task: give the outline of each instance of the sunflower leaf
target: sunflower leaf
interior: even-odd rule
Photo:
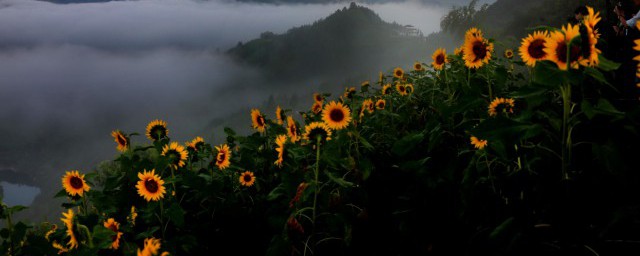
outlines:
[[[331,172],[325,170],[325,173],[330,180],[341,186],[346,188],[353,187],[354,184],[345,180],[342,178],[334,176]]]
[[[184,224],[184,215],[185,211],[177,204],[172,204],[166,212],[169,219],[178,227],[182,227]]]
[[[395,142],[391,150],[393,153],[399,156],[404,156],[408,154],[410,152],[419,144],[424,140],[424,134],[421,132],[417,133],[414,133],[407,135],[399,140]]]
[[[62,188],[59,192],[54,195],[54,198],[65,197],[67,196],[67,192],[63,189]]]
[[[621,63],[618,63],[610,60],[606,58],[602,55],[599,55],[599,61],[598,68],[604,71],[613,71],[618,69],[621,65]]]
[[[115,232],[107,228],[106,228],[102,225],[96,225],[93,227],[92,234],[93,240],[96,247],[102,249],[108,249],[112,243],[112,236],[115,236],[116,234]]]

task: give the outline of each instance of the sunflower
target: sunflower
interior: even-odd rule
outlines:
[[[53,241],[52,243],[52,247],[59,250],[58,253],[59,254],[65,253],[69,251],[69,249],[64,247],[64,246],[57,242],[58,241]]]
[[[146,238],[144,242],[144,246],[142,250],[141,251],[138,247],[137,254],[139,256],[150,256],[157,255],[159,250],[161,246],[161,243],[159,239],[153,238]]]
[[[385,84],[382,89],[381,93],[383,94],[381,95],[386,95],[391,93],[391,84]]]
[[[402,68],[398,67],[394,69],[393,73],[394,77],[399,78],[397,79],[402,79],[404,75],[404,72]]]
[[[227,144],[222,144],[224,145],[217,146],[215,147],[218,152],[216,156],[216,166],[221,170],[222,170],[230,166],[230,162],[231,154],[230,149]]]
[[[54,224],[52,225],[50,230],[46,232],[45,237],[45,238],[48,242],[50,240],[49,238],[52,234],[56,232],[57,228],[57,225]]]
[[[483,37],[482,31],[477,28],[473,27],[469,29],[465,32],[465,39],[471,37]]]
[[[514,55],[514,53],[512,49],[506,49],[504,53],[504,57],[508,59],[512,59]]]
[[[284,148],[287,138],[287,136],[285,135],[278,135],[275,140],[276,146],[277,144],[276,150],[278,153],[278,159],[273,163],[279,167],[282,167],[284,152]]]
[[[462,47],[455,48],[454,51],[454,55],[461,56],[462,56],[463,52],[463,47],[461,46]]]
[[[252,127],[258,131],[261,132],[265,132],[265,126],[266,128],[265,120],[263,116],[258,109],[252,109],[251,111],[252,123]]]
[[[375,104],[377,109],[380,110],[384,109],[386,105],[386,101],[383,99],[379,99]]]
[[[156,119],[148,124],[146,128],[146,135],[150,140],[155,141],[156,141],[165,137],[168,136],[169,131],[167,128],[167,123],[161,120]]]
[[[321,122],[313,122],[305,126],[305,132],[303,135],[303,139],[304,139],[308,141],[315,141],[318,136],[322,137],[321,138],[321,141],[327,141],[331,140],[332,131],[331,130],[325,123]]]
[[[471,144],[476,148],[479,149],[483,149],[489,143],[485,140],[481,140],[474,136],[471,136],[470,139]]]
[[[311,108],[311,111],[316,114],[320,113],[322,109],[323,105],[323,103],[318,101],[314,102],[314,103]]]
[[[245,172],[240,174],[239,179],[240,184],[243,186],[250,187],[254,184],[256,179],[254,173],[249,171],[245,171]]]
[[[333,101],[324,107],[322,114],[322,119],[327,126],[332,129],[337,130],[341,129],[346,128],[351,120],[351,113],[349,108],[341,103]]]
[[[373,101],[371,99],[367,99],[363,101],[363,109],[367,110],[369,113],[373,113],[375,109],[375,107]]]
[[[548,55],[545,49],[545,43],[549,36],[548,31],[536,31],[532,34],[529,34],[526,38],[522,39],[521,45],[519,49],[519,53],[521,57],[525,64],[531,67],[534,67],[537,61],[547,60]]]
[[[287,133],[288,137],[290,137],[292,143],[293,143],[297,142],[300,138],[298,134],[297,128],[295,122],[291,116],[287,116]]]
[[[77,170],[70,170],[72,171],[67,171],[65,175],[62,179],[62,185],[68,194],[72,196],[83,196],[83,193],[90,190],[90,186],[85,182],[83,173],[81,176]]]
[[[122,152],[126,151],[129,147],[130,143],[129,138],[126,137],[122,132],[118,130],[115,130],[111,132],[111,135],[114,139],[117,144],[117,149]]]
[[[136,187],[139,195],[145,198],[145,200],[150,201],[152,200],[157,201],[163,197],[166,192],[164,185],[163,187],[164,181],[159,176],[155,174],[154,168],[151,172],[147,172],[145,169],[143,173],[138,173],[138,178],[140,179],[137,183]]]
[[[467,67],[477,69],[488,63],[491,58],[492,53],[494,49],[493,43],[491,43],[487,40],[482,37],[482,33],[478,30],[472,27],[467,33],[465,40],[463,54],[463,58]],[[471,31],[475,29],[476,31]]]
[[[76,228],[75,223],[74,213],[72,209],[68,209],[68,213],[62,213],[64,217],[65,218],[61,218],[61,220],[65,225],[66,229],[66,233],[70,240],[67,244],[69,247],[69,249],[77,248],[79,244],[78,240],[77,239],[75,228]]]
[[[161,155],[169,158],[170,163],[168,164],[175,169],[185,166],[185,161],[187,160],[188,154],[184,147],[180,145],[176,142],[171,142],[171,143],[164,146],[163,150]]]
[[[413,84],[406,84],[405,87],[405,89],[408,94],[412,94],[414,90],[414,88]]]
[[[363,88],[368,88],[370,86],[370,82],[368,80],[363,82],[362,81],[361,86]]]
[[[595,13],[593,8],[587,7],[588,11],[588,15],[584,18],[584,26],[585,30],[580,32],[584,32],[584,34],[581,34],[583,43],[582,46],[583,56],[583,60],[580,65],[592,67],[598,66],[599,62],[599,55],[601,52],[596,46],[600,35],[596,27],[597,23],[601,20],[599,13]]]
[[[131,223],[133,225],[131,226],[135,226],[135,221],[138,215],[136,211],[136,210],[135,206],[132,206],[130,215],[127,216],[127,221]]]
[[[344,97],[350,99],[352,99],[356,92],[356,91],[355,87],[352,87],[345,89]]]
[[[408,94],[406,88],[406,86],[405,85],[400,83],[396,83],[396,89],[399,93],[399,94],[404,96]]]
[[[278,105],[276,109],[276,119],[278,124],[281,125],[284,123],[284,116],[285,116],[284,112],[279,105]]]
[[[512,114],[513,112],[513,108],[515,107],[514,100],[515,99],[509,98],[510,99],[500,98],[495,98],[490,104],[488,108],[488,112],[490,116],[497,116],[499,112],[502,113],[508,113]]]
[[[567,49],[569,44],[575,37],[580,36],[579,27],[567,23],[567,27],[563,26],[561,31],[555,31],[551,33],[550,38],[547,39],[544,50],[548,55],[550,60],[556,63],[556,64],[560,70],[567,70],[567,63],[568,61],[571,67],[577,69],[579,63],[582,59],[581,53],[579,45],[573,44],[571,45],[571,49]],[[567,61],[567,53],[569,53],[569,60]]]
[[[413,66],[414,67],[414,71],[423,71],[424,69],[424,68],[420,62],[415,62]]]
[[[119,232],[119,229],[120,223],[116,222],[113,218],[110,218],[102,224],[104,227],[109,229],[115,233],[116,234],[112,236],[112,243],[110,247],[112,249],[116,250],[119,248],[119,244],[121,237],[124,234],[121,232]]]
[[[439,48],[433,53],[432,58],[433,59],[432,66],[433,66],[435,70],[441,70],[443,69],[445,64],[449,62],[446,55],[446,50],[442,48]]]
[[[199,148],[203,146],[204,146],[204,139],[198,136],[197,137],[192,140],[193,141],[188,142],[185,144],[187,148],[192,150],[194,151],[198,151]]]
[[[319,93],[315,93],[313,94],[314,102],[321,102],[321,104],[324,100],[324,97],[320,94]]]

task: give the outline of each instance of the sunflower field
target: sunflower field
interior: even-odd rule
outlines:
[[[467,31],[464,44],[447,55],[447,49],[438,49],[429,61],[380,73],[378,79],[345,89],[344,95],[315,94],[307,111],[298,112],[278,107],[270,119],[270,111],[255,109],[246,114],[256,132],[245,136],[226,128],[224,144],[212,145],[198,137],[184,144],[171,140],[170,124],[156,119],[146,127],[147,144],[131,145],[131,138],[140,134],[116,130],[111,134],[121,155],[94,173],[70,170],[62,178],[60,192],[54,196],[68,198],[58,222],[29,223],[12,222],[11,215],[24,207],[0,207],[0,219],[8,224],[0,232],[0,252],[4,255],[356,255],[619,255],[640,251],[640,180],[635,148],[640,142],[640,108],[637,101],[621,100],[620,85],[613,84],[613,73],[620,65],[604,58],[598,46],[602,39],[595,28],[601,17],[591,9],[583,24],[537,28],[518,47],[497,53],[495,43],[474,27]]]

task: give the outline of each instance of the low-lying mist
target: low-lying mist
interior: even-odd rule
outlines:
[[[112,159],[117,153],[110,132],[115,129],[143,134],[147,123],[156,118],[168,121],[171,139],[184,141],[198,135],[211,141],[213,131],[209,130],[212,120],[223,120],[230,115],[244,109],[261,105],[273,94],[277,98],[288,97],[294,94],[307,96],[319,88],[310,86],[348,78],[324,78],[320,75],[309,79],[308,83],[279,86],[287,92],[277,92],[264,82],[260,68],[239,65],[223,53],[238,42],[258,37],[264,30],[282,34],[289,28],[311,23],[328,15],[348,4],[308,5],[273,5],[215,1],[157,0],[125,1],[102,3],[59,5],[30,0],[0,0],[0,165],[0,170],[14,170],[23,176],[20,182],[43,188],[29,217],[41,217],[58,213],[51,196],[60,188],[60,178],[66,170],[78,169],[87,173],[101,161]],[[427,34],[437,30],[440,18],[448,9],[406,2],[368,5],[386,21],[414,25]],[[417,59],[428,60],[431,53],[407,61],[407,67]],[[133,139],[133,143],[147,143],[143,135]],[[380,70],[392,68],[381,61]],[[247,127],[251,120],[246,112]]]

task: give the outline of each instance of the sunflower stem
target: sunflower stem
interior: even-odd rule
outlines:
[[[316,158],[315,179],[315,186],[314,197],[313,206],[312,219],[314,232],[315,232],[316,220],[316,213],[317,199],[319,192],[319,179],[320,149],[320,145],[322,137],[317,135],[316,139],[317,143],[316,144]]]
[[[12,238],[13,232],[13,231],[12,212],[5,209],[3,210],[7,212],[7,224],[10,235],[11,234],[9,239],[10,241],[10,251],[9,255],[13,255],[11,254],[14,253],[15,249],[14,248],[14,242]],[[4,205],[0,204],[0,207],[3,207],[4,209]]]
[[[488,160],[488,156],[487,156],[486,152],[484,152],[485,162],[487,166],[488,173],[489,179],[491,183],[493,192],[496,193],[498,193],[497,192],[494,181],[493,176],[491,170],[490,164]]]
[[[562,135],[562,147],[561,151],[562,169],[562,179],[565,180],[569,179],[568,173],[568,169],[569,163],[571,146],[570,141],[571,139],[568,133],[568,121],[570,116],[571,108],[571,88],[570,84],[565,84],[560,88],[563,102],[563,112]]]
[[[87,209],[87,204],[86,195],[84,195],[82,196],[83,204],[83,212],[86,216],[88,214]]]
[[[164,227],[164,219],[163,217],[164,213],[163,200],[160,200],[160,216],[159,216],[161,224],[161,227]],[[163,228],[162,231],[162,235],[163,241],[165,238],[165,228]]]
[[[171,172],[172,179],[173,193],[171,193],[175,196],[176,191],[176,187],[175,182],[176,184],[174,172],[173,168],[170,168]]]
[[[84,232],[87,236],[89,244],[89,247],[92,248],[94,247],[92,234],[91,233],[88,228],[84,225],[80,224],[77,224],[78,228]]]
[[[470,82],[471,72],[471,68],[468,68],[467,81],[467,85],[470,89]]]

